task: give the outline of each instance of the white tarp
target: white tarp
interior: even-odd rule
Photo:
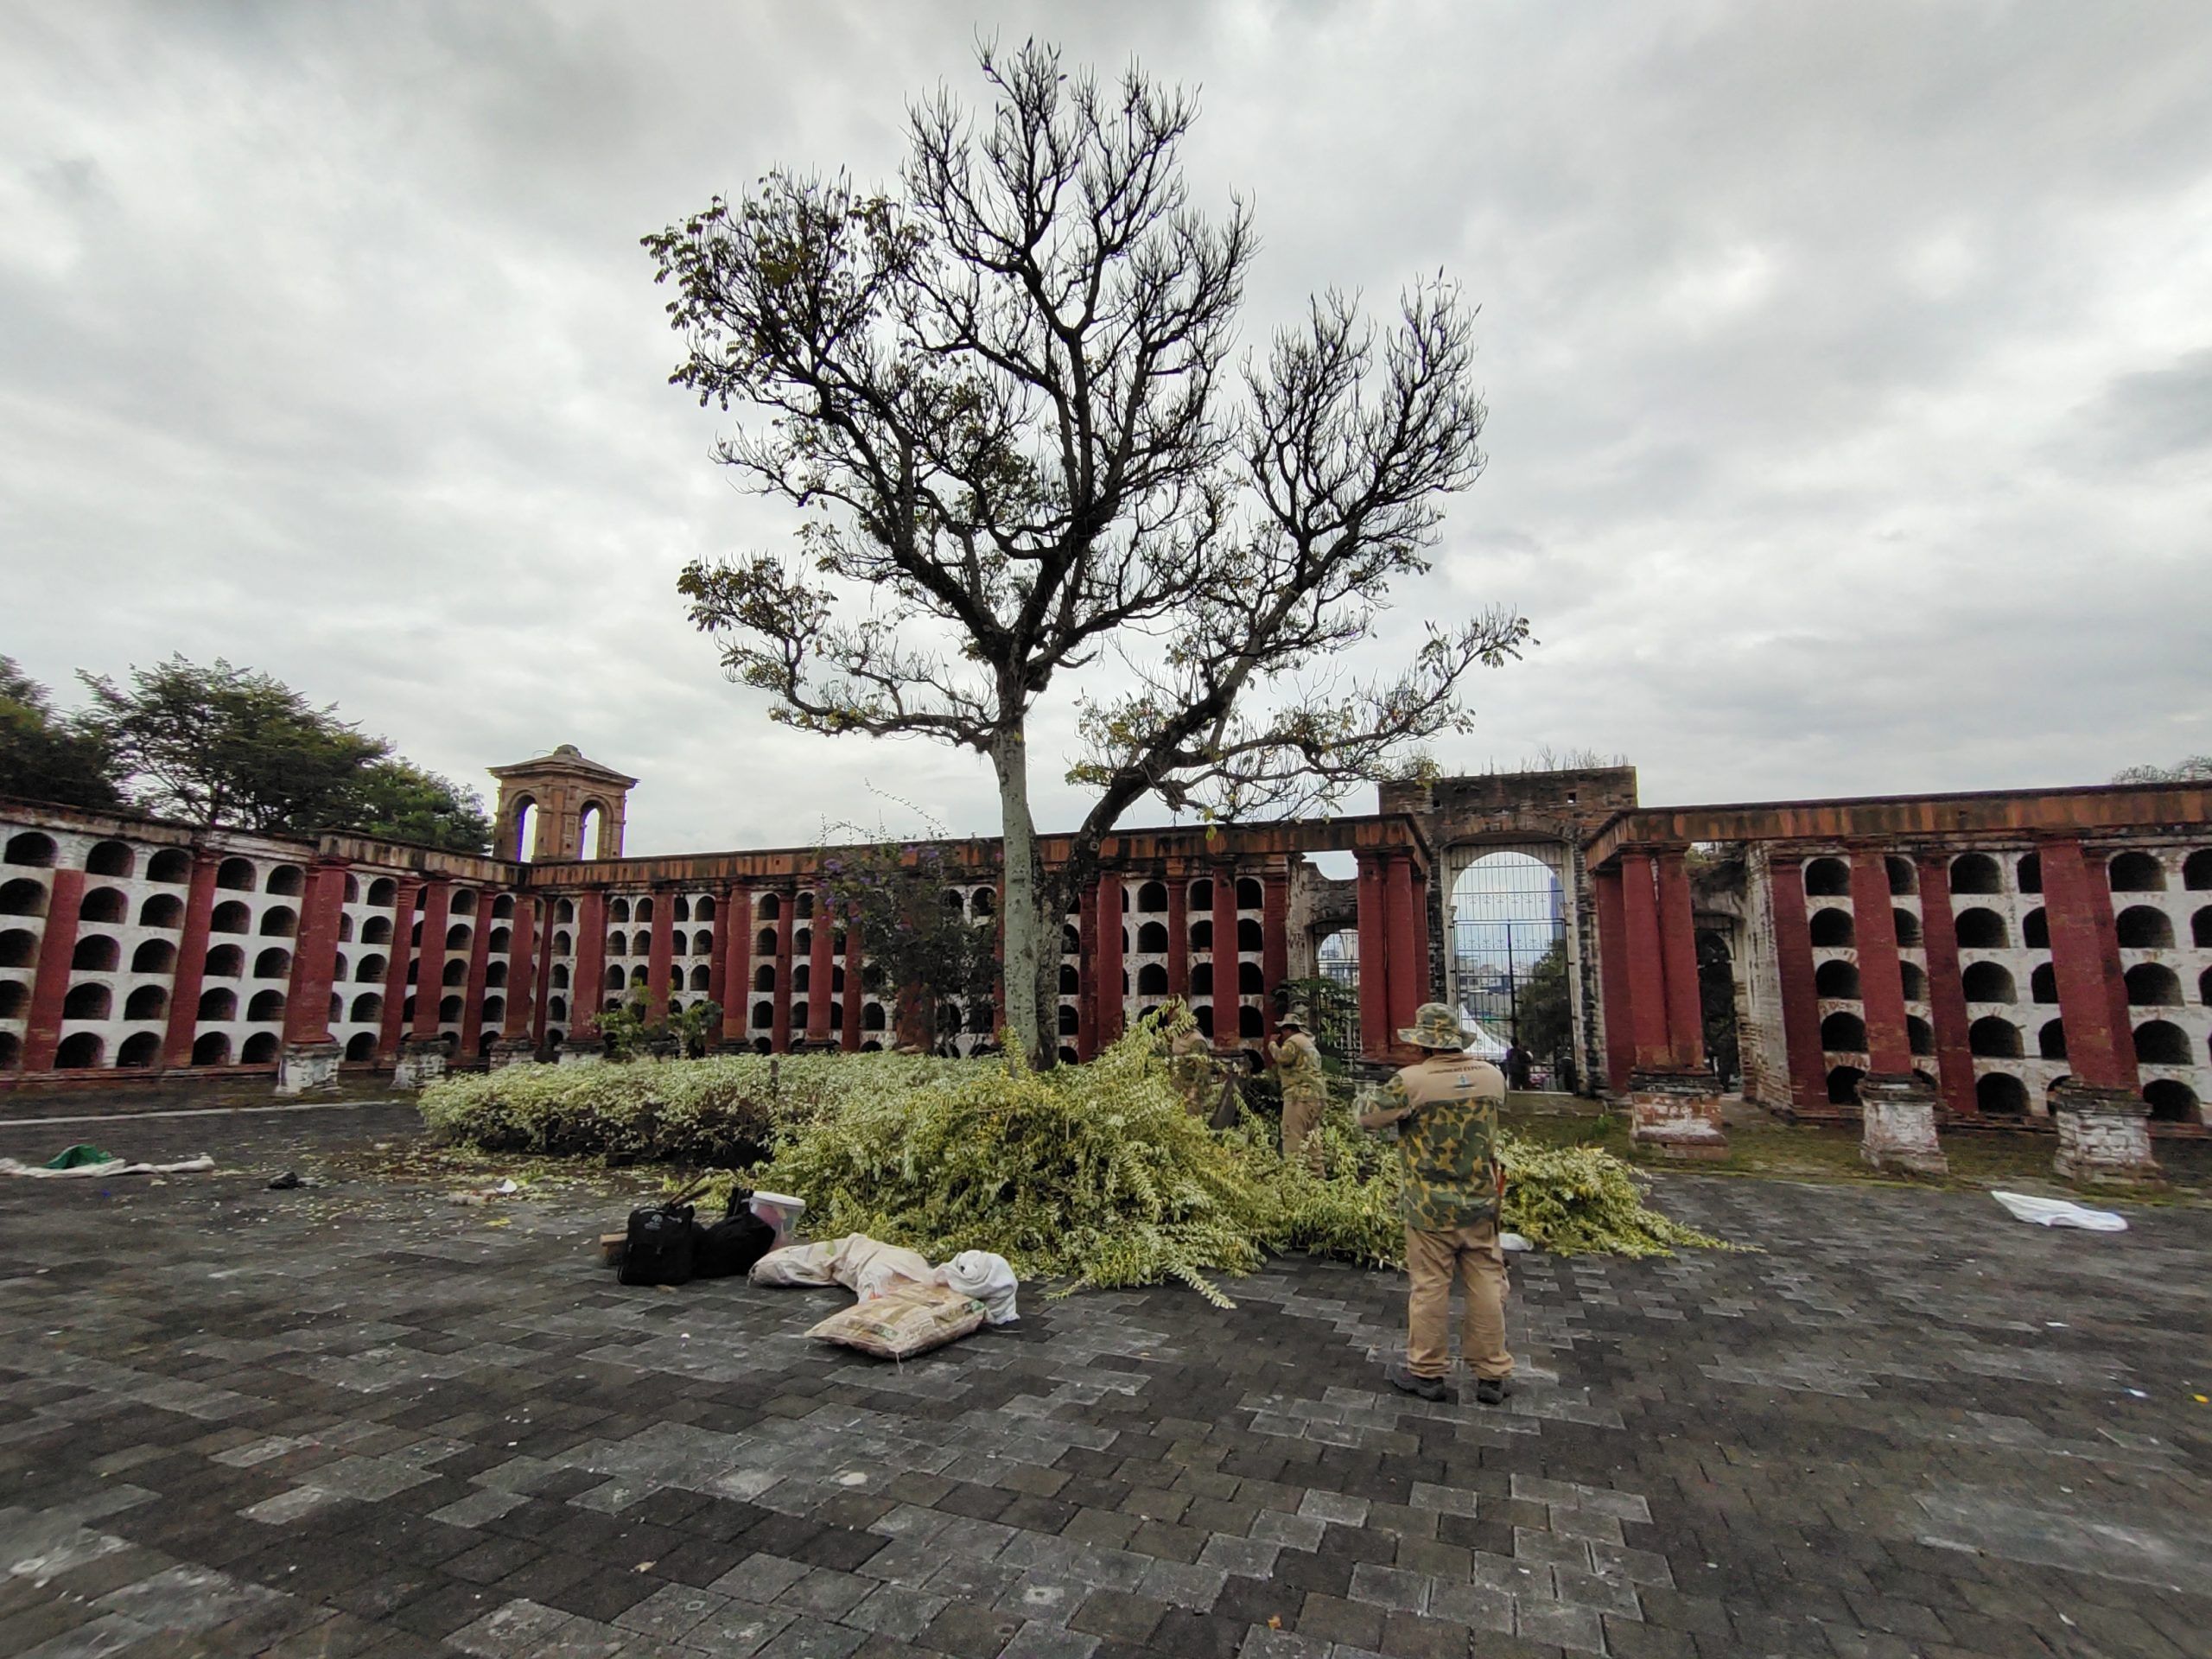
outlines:
[[[2112,1211],[2097,1210],[2068,1201],[1993,1190],[1991,1196],[2018,1219],[2046,1227],[2064,1226],[2102,1232],[2117,1232],[2127,1230],[2126,1218]]]

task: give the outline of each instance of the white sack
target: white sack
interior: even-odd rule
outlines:
[[[2067,1226],[2102,1232],[2117,1232],[2127,1230],[2126,1218],[2114,1212],[2089,1208],[2072,1202],[1994,1190],[1990,1195],[2018,1219],[2045,1226]]]
[[[930,1284],[934,1278],[926,1259],[914,1250],[887,1245],[862,1234],[849,1234],[838,1239],[786,1247],[765,1254],[748,1273],[750,1282],[765,1286],[820,1287],[836,1284],[852,1291],[861,1300],[874,1299],[899,1281]]]
[[[886,1244],[864,1235],[854,1234],[838,1241],[833,1270],[837,1281],[854,1292],[861,1302],[873,1300],[899,1286],[929,1286],[936,1281],[927,1258],[910,1249]]]
[[[768,1252],[760,1257],[748,1272],[748,1279],[753,1284],[772,1287],[823,1287],[837,1282],[833,1274],[834,1255],[842,1240],[793,1245]]]
[[[988,1322],[995,1325],[1014,1322],[1019,1318],[1016,1305],[1018,1281],[1010,1264],[1001,1255],[972,1249],[955,1255],[938,1271],[946,1287],[983,1304]]]

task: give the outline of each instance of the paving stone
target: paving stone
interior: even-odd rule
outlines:
[[[2183,1206],[2145,1211],[2093,1252],[2034,1230],[1992,1230],[1980,1196],[1658,1175],[1661,1206],[1765,1251],[1647,1262],[1520,1260],[1509,1319],[1523,1388],[1507,1412],[1396,1396],[1379,1376],[1402,1341],[1402,1281],[1338,1263],[1271,1261],[1224,1313],[1174,1289],[1082,1295],[1039,1306],[1015,1337],[981,1338],[897,1370],[834,1360],[803,1338],[820,1299],[703,1284],[671,1296],[616,1287],[569,1248],[608,1206],[550,1195],[495,1238],[421,1189],[359,1179],[332,1187],[344,1224],[313,1227],[238,1176],[133,1195],[140,1249],[112,1253],[96,1216],[64,1193],[29,1192],[0,1224],[15,1276],[0,1309],[0,1558],[29,1565],[0,1579],[0,1649],[256,1652],[430,1656],[448,1637],[496,1642],[520,1620],[546,1653],[861,1652],[1028,1643],[1040,1653],[1354,1656],[1491,1653],[2040,1655],[2058,1631],[2085,1652],[2190,1654],[2201,1643],[2212,1512],[2191,1441],[2128,1388],[2194,1372],[2212,1217]],[[244,1237],[261,1272],[232,1273]]]

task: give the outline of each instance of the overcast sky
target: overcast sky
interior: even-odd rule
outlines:
[[[1549,745],[1627,754],[1649,804],[2101,782],[2119,766],[2212,749],[2212,7],[2191,4],[981,5],[117,3],[0,0],[0,648],[73,702],[73,669],[117,674],[175,651],[264,668],[461,781],[566,741],[644,779],[631,804],[632,853],[810,842],[826,818],[912,828],[911,801],[957,832],[997,829],[988,768],[957,751],[783,732],[685,622],[672,582],[689,559],[779,546],[789,524],[709,461],[717,423],[664,383],[677,353],[638,239],[780,162],[888,179],[900,160],[905,102],[942,81],[972,99],[976,31],[1058,39],[1071,59],[1198,85],[1205,112],[1186,156],[1196,203],[1251,198],[1262,239],[1245,319],[1255,343],[1332,283],[1387,307],[1404,280],[1442,267],[1478,300],[1489,473],[1452,505],[1433,575],[1404,588],[1370,665],[1384,665],[1419,619],[1501,599],[1533,618],[1541,647],[1471,686],[1478,731],[1439,748],[1447,770],[1508,766]],[[1034,736],[1040,823],[1070,822],[1062,706]]]

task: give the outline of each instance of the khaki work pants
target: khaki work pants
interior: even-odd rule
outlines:
[[[1487,1221],[1450,1230],[1407,1230],[1407,1255],[1409,1279],[1408,1370],[1416,1376],[1442,1378],[1450,1369],[1450,1296],[1455,1271],[1461,1282],[1465,1300],[1461,1355],[1478,1378],[1505,1378],[1512,1375],[1513,1361],[1507,1350],[1503,1312],[1506,1272],[1496,1222]]]
[[[1302,1147],[1306,1163],[1317,1174],[1322,1171],[1322,1156],[1319,1141],[1308,1139],[1319,1127],[1324,1111],[1325,1096],[1319,1093],[1302,1091],[1285,1091],[1282,1099],[1281,1127],[1282,1137],[1281,1155],[1287,1162]]]

